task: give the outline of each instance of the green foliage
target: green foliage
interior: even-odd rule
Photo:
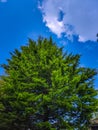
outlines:
[[[80,56],[71,54],[63,53],[63,48],[59,48],[52,40],[51,37],[48,41],[48,39],[39,38],[37,42],[30,40],[28,46],[22,46],[20,51],[16,49],[11,55],[11,59],[8,59],[8,64],[1,65],[5,68],[6,75],[2,77],[3,84],[0,83],[0,95],[1,93],[0,102],[0,129],[12,130],[26,130],[29,128],[32,130],[75,130],[77,127],[77,130],[84,130],[88,128],[90,118],[92,117],[92,112],[96,111],[97,100],[96,97],[97,93],[94,87],[94,77],[96,74],[95,70],[93,69],[82,67],[79,66],[79,62]]]

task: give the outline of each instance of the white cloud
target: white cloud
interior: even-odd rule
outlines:
[[[77,39],[81,42],[85,42],[85,41],[84,37],[83,37],[79,35],[79,39]]]
[[[42,12],[43,16],[43,20],[46,24],[47,27],[54,33],[59,37],[60,37],[62,33],[65,33],[66,37],[67,36],[74,34],[79,35],[79,41],[94,40],[96,40],[96,35],[98,32],[98,0],[64,0],[43,0],[41,8],[40,8]],[[60,9],[62,11],[64,15],[61,21],[57,20],[60,18],[58,18],[60,14]]]
[[[63,21],[59,22],[56,18],[57,17],[53,17],[49,16],[51,17],[44,16],[44,17],[43,21],[46,22],[46,26],[50,28],[52,32],[58,35],[58,37],[60,37],[62,32],[65,32],[65,29]]]
[[[5,3],[3,2],[7,2],[7,0],[0,0],[0,2]]]

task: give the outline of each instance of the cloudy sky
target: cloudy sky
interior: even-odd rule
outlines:
[[[0,0],[0,64],[5,63],[6,63],[6,59],[10,57],[9,52],[12,52],[15,48],[19,49],[21,45],[26,45],[28,41],[28,38],[32,38],[32,39],[36,40],[40,35],[44,37],[48,37],[52,36],[54,41],[56,42],[58,46],[64,46],[66,51],[67,50],[70,54],[71,51],[73,54],[81,54],[81,60],[80,62],[81,66],[89,67],[98,69],[98,42],[96,42],[96,35],[98,32],[98,0]],[[98,77],[97,75],[95,83],[95,87],[98,88]],[[0,74],[1,76],[4,72],[2,68],[0,68]]]

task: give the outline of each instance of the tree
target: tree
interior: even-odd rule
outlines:
[[[98,33],[96,34],[97,40],[98,43]]]
[[[97,93],[94,87],[94,77],[96,74],[96,70],[84,67],[80,67],[79,62],[80,56],[78,55],[68,54],[63,52],[63,48],[59,48],[52,40],[51,38],[49,39],[39,38],[37,42],[33,41],[34,40],[29,39],[29,44],[26,46],[22,46],[20,51],[16,49],[11,55],[12,58],[8,59],[8,64],[3,64],[4,70],[5,68],[6,75],[2,76],[2,80],[4,81],[2,88],[3,88],[3,93],[0,98],[0,102],[2,109],[0,107],[0,122],[0,129],[12,130],[29,130],[27,129],[36,130],[62,130],[60,129],[69,130],[75,130],[77,127],[77,130],[87,130],[89,125],[89,121],[92,116],[92,112],[96,112],[96,107],[97,101],[96,97]]]

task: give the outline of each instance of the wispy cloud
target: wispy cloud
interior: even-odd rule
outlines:
[[[3,2],[7,2],[7,0],[0,0],[0,2],[5,3]]]
[[[96,35],[98,31],[98,0],[84,0],[86,1],[80,0],[43,0],[41,6],[39,6],[42,12],[43,18],[43,22],[45,22],[46,26],[54,33],[59,37],[63,36],[62,35],[62,33],[66,35],[65,36],[78,35],[79,37],[79,41],[96,40]]]

